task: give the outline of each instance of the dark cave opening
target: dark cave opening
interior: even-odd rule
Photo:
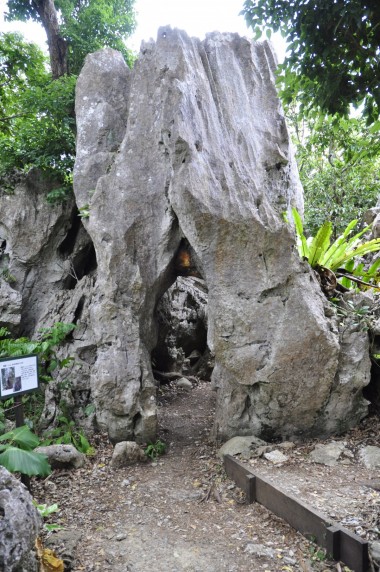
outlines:
[[[63,285],[64,289],[69,290],[74,289],[79,280],[95,271],[97,268],[97,262],[95,249],[91,241],[76,252],[71,259],[70,271],[64,280]]]
[[[91,239],[83,225],[77,209],[76,208],[71,212],[70,225],[65,237],[59,245],[57,250],[59,255],[64,259],[70,261],[70,265],[68,273],[63,282],[63,288],[66,290],[71,290],[75,288],[77,282],[97,269],[97,262],[95,249]]]
[[[165,383],[181,376],[195,376],[203,380],[210,380],[213,366],[211,353],[207,345],[207,309],[208,295],[207,286],[202,274],[202,270],[194,252],[187,240],[182,239],[174,256],[169,272],[169,286],[157,302],[155,313],[155,321],[157,325],[157,342],[151,356],[154,376],[158,383]]]
[[[71,214],[70,223],[70,227],[65,237],[61,243],[58,248],[58,253],[66,258],[73,253],[77,240],[78,234],[82,225],[77,208],[74,208]]]
[[[371,373],[371,377],[370,382],[363,390],[363,394],[364,398],[370,402],[369,409],[370,414],[380,416],[380,360],[372,358]]]

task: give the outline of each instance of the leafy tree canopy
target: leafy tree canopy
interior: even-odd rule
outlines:
[[[135,27],[135,17],[133,9],[134,0],[8,0],[7,20],[33,20],[42,24],[46,32],[49,50],[50,70],[46,58],[37,46],[27,42],[18,34],[0,34],[0,179],[3,189],[13,189],[13,172],[27,172],[32,166],[42,170],[61,185],[50,196],[50,200],[61,200],[70,191],[75,149],[74,93],[76,80],[87,54],[105,47],[111,47],[122,52],[130,66],[134,59],[124,43]]]
[[[61,197],[70,187],[75,147],[75,121],[73,116],[75,76],[65,76],[53,81],[46,65],[46,58],[38,46],[24,41],[20,35],[15,33],[0,34],[0,177],[4,186],[6,177],[15,170],[26,172],[32,167],[36,167],[58,179],[62,185]]]
[[[325,116],[321,114],[303,116],[296,112],[292,107],[288,107],[288,121],[296,148],[296,154],[301,181],[303,185],[305,198],[305,226],[308,233],[315,235],[326,219],[332,222],[333,228],[333,236],[337,237],[354,217],[361,217],[365,211],[376,204],[379,192],[380,150],[377,122],[368,128],[363,119]]]
[[[83,64],[84,59],[87,54],[105,47],[111,47],[122,52],[127,61],[131,62],[132,55],[123,42],[133,31],[135,27],[135,15],[133,10],[134,0],[54,0],[30,0],[26,2],[22,0],[7,0],[8,8],[7,19],[24,21],[31,20],[41,23],[44,27],[47,34],[53,77],[58,77],[65,73],[78,74]],[[55,58],[68,60],[56,63]]]
[[[288,55],[282,67],[282,76],[285,86],[283,95],[287,104],[296,95],[306,109],[315,106],[330,114],[348,115],[350,104],[357,106],[364,105],[364,113],[369,123],[378,119],[380,108],[380,5],[378,0],[245,0],[243,11],[247,24],[255,29],[257,39],[266,27],[269,36],[271,30],[280,31],[289,44]]]

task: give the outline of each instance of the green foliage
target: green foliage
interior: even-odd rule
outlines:
[[[0,435],[0,464],[11,472],[17,472],[31,476],[35,475],[46,476],[51,473],[51,468],[45,456],[32,450],[39,446],[39,440],[37,436],[31,432],[29,428],[24,425],[2,435]]]
[[[32,43],[25,42],[20,34],[16,33],[2,33],[0,36],[0,131],[8,132],[9,128],[10,116],[20,111],[15,105],[15,101],[24,91],[26,86],[31,85],[39,86],[44,85],[47,74],[45,68],[45,56],[38,46]]]
[[[308,116],[300,114],[297,107],[293,106],[287,109],[287,118],[296,148],[296,156],[301,180],[305,196],[305,227],[310,234],[314,235],[326,219],[332,221],[334,238],[341,233],[354,216],[360,218],[365,211],[376,204],[379,192],[378,176],[380,165],[380,142],[377,123],[368,128],[363,120],[355,118],[334,118],[316,113]]]
[[[90,207],[88,203],[85,204],[85,205],[80,208],[79,209],[79,215],[82,219],[86,219],[89,218],[90,214]]]
[[[93,455],[95,453],[95,449],[90,444],[82,430],[78,430],[73,420],[71,420],[64,416],[60,416],[58,419],[58,423],[57,427],[47,432],[42,445],[59,444],[71,444],[79,451],[89,456]]]
[[[264,29],[280,31],[288,43],[288,54],[284,64],[280,67],[282,79],[284,83],[284,96],[287,103],[297,97],[303,109],[317,107],[330,114],[347,115],[351,104],[356,106],[363,105],[365,115],[370,123],[379,117],[380,99],[379,75],[380,15],[377,0],[320,0],[316,2],[301,0],[288,1],[280,0],[245,0],[243,11],[247,24],[252,27],[258,39]]]
[[[166,449],[166,444],[160,440],[158,440],[154,443],[148,443],[144,450],[146,456],[147,456],[153,460],[157,459],[157,458],[165,453]]]
[[[78,74],[83,64],[86,55],[106,47],[110,47],[120,51],[128,62],[132,63],[132,53],[126,48],[125,41],[135,28],[135,18],[133,10],[134,0],[90,0],[86,2],[78,2],[78,0],[56,0],[55,4],[62,16],[61,32],[68,45],[69,73]]]
[[[48,506],[47,504],[39,504],[33,499],[33,503],[42,518],[48,518],[51,514],[59,512],[58,504],[53,504]],[[63,529],[63,527],[59,525],[55,524],[50,524],[44,523],[44,528],[49,532]]]
[[[31,2],[20,0],[8,0],[6,18],[10,20],[35,21],[43,25],[48,36],[52,74],[48,69],[47,60],[41,50],[35,45],[24,41],[21,35],[13,33],[0,34],[0,185],[5,193],[12,189],[12,178],[14,173],[26,173],[33,167],[45,173],[49,179],[57,182],[56,188],[48,194],[47,200],[53,204],[65,200],[72,192],[72,173],[75,154],[75,134],[74,95],[76,78],[84,62],[86,55],[104,47],[111,47],[122,52],[128,63],[132,65],[133,57],[123,41],[134,31],[135,19],[133,8],[134,0],[89,0],[83,3],[76,0],[63,0]],[[58,52],[62,59],[61,66],[55,67]],[[52,35],[53,20],[60,26]],[[58,73],[56,69],[65,70]]]
[[[14,357],[31,354],[39,355],[40,377],[43,381],[50,381],[51,375],[56,369],[65,367],[71,362],[73,358],[68,358],[60,359],[57,354],[56,349],[65,339],[70,332],[75,328],[74,324],[58,322],[49,328],[45,328],[40,331],[40,340],[31,340],[27,337],[23,337],[15,339],[11,338],[9,333],[6,328],[0,328],[0,357]]]
[[[14,284],[16,281],[16,280],[15,276],[11,274],[8,268],[5,268],[1,270],[1,276],[3,280],[10,284]]]
[[[52,81],[45,65],[46,59],[37,46],[23,41],[19,34],[0,34],[0,89],[1,93],[0,120],[0,182],[4,183],[15,171],[26,172],[32,167],[37,168],[60,184],[61,196],[69,194],[72,185],[71,176],[74,161],[75,145],[74,96],[76,77],[65,77]]]
[[[380,238],[361,243],[361,237],[370,230],[369,225],[351,237],[352,231],[358,225],[358,220],[351,221],[342,234],[331,244],[332,225],[330,221],[325,222],[314,237],[307,239],[304,234],[301,217],[294,207],[292,212],[296,230],[298,243],[298,250],[301,257],[307,260],[313,269],[328,269],[334,272],[347,274],[343,278],[349,277],[350,283],[357,281],[364,281],[377,288],[380,277],[378,270],[380,262],[376,261],[367,270],[362,262],[355,265],[355,261],[369,253],[380,251]]]
[[[67,46],[68,54],[68,69],[70,74],[78,74],[83,64],[86,55],[105,47],[110,47],[120,51],[129,63],[133,62],[132,53],[126,48],[125,40],[135,29],[135,15],[133,10],[134,0],[88,0],[84,2],[76,0],[56,0],[52,4],[59,16],[60,29],[59,34]],[[7,0],[8,10],[7,19],[25,21],[32,20],[43,24],[38,8],[38,4],[42,5],[47,4],[46,0],[42,0],[38,3],[21,0]]]
[[[340,320],[341,329],[345,324],[345,320],[350,327],[356,327],[363,331],[369,331],[373,328],[375,319],[373,308],[367,305],[357,305],[350,299],[346,299],[342,296],[334,298],[330,298],[330,301],[336,310],[337,315]],[[371,357],[375,357],[372,353]]]

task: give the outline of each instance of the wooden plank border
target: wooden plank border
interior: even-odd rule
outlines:
[[[342,561],[355,572],[369,572],[368,542],[333,521],[321,512],[314,510],[311,506],[280,490],[265,478],[256,474],[248,467],[230,455],[224,455],[224,465],[227,475],[245,492],[247,503],[258,502],[288,523],[294,528],[327,550],[334,560]]]

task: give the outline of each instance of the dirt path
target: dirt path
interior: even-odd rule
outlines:
[[[233,572],[338,570],[335,563],[330,562],[299,534],[258,504],[245,505],[240,492],[226,477],[220,461],[215,454],[216,446],[207,439],[212,424],[214,408],[214,394],[207,383],[200,383],[190,392],[164,388],[160,400],[160,438],[168,444],[168,453],[155,462],[114,470],[108,465],[113,448],[103,440],[99,443],[97,456],[89,462],[86,468],[73,472],[56,472],[43,484],[34,484],[34,494],[40,502],[49,503],[58,502],[61,511],[56,520],[64,526],[75,541],[79,539],[73,571],[148,572],[152,570],[159,572]],[[316,467],[316,480],[320,481],[322,468],[313,464],[305,467],[302,481],[299,464],[273,469],[266,461],[256,460],[263,470],[284,478],[292,486],[302,486],[293,477],[301,478],[304,495],[308,494],[307,482],[319,501],[323,505],[323,496],[317,490],[311,474],[311,467]],[[344,465],[343,469],[347,481],[351,468]],[[341,475],[338,470],[337,485],[341,487]],[[331,487],[334,493],[334,478],[330,475]],[[359,478],[371,478],[366,472]],[[297,450],[292,454],[297,462]],[[368,505],[368,498],[363,499]]]

